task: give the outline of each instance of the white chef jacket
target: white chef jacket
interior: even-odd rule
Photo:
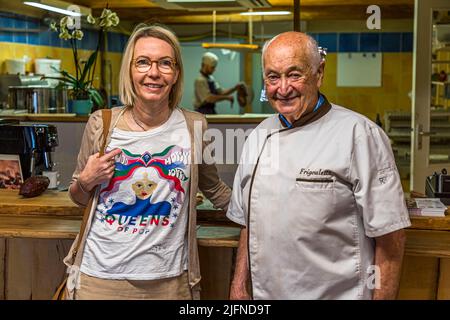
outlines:
[[[374,273],[374,238],[410,226],[410,222],[398,173],[388,138],[381,128],[365,117],[345,108],[332,104],[328,112],[314,121],[298,127],[283,128],[277,114],[265,120],[251,133],[246,142],[235,178],[232,197],[227,216],[231,220],[248,228],[249,265],[254,299],[371,299],[376,277]]]

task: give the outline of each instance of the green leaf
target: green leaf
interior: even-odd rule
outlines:
[[[84,82],[84,87],[86,88],[90,87],[90,86],[93,82],[95,80],[91,80]]]
[[[53,65],[50,65],[50,68],[57,72],[60,72],[60,70]]]
[[[104,106],[104,101],[102,97],[96,89],[91,89],[93,88],[89,89],[88,88],[88,92],[91,98],[94,102],[95,103],[99,106]]]
[[[78,81],[75,80],[75,81],[69,78],[61,77],[56,77],[44,76],[40,78],[43,79],[49,79],[58,80],[71,85],[74,87],[78,87],[79,85]]]
[[[72,79],[73,81],[77,81],[77,79],[66,71],[62,70],[59,72],[65,77]]]
[[[80,82],[84,82],[84,80],[89,71],[89,70],[95,61],[97,57],[97,51],[94,51],[90,56],[88,60],[84,66],[82,74],[80,78]]]

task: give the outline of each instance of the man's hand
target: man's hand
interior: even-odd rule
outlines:
[[[227,98],[228,102],[229,100],[232,105],[234,102],[234,97],[230,95],[231,96],[227,96],[226,100]]]
[[[117,148],[104,155],[101,157],[99,157],[99,153],[94,154],[89,157],[85,167],[82,171],[79,176],[78,181],[82,186],[83,190],[90,192],[96,186],[102,183],[110,181],[114,173],[115,167],[114,162],[114,158],[122,152],[121,149]]]
[[[230,300],[251,300],[251,297],[243,283],[237,281],[233,281],[230,288]]]
[[[247,233],[247,228],[243,228],[240,233],[239,243],[236,258],[236,262],[234,276],[231,284],[230,291],[230,300],[250,300],[251,297],[247,290],[247,286],[249,274],[248,263]]]
[[[236,84],[235,89],[236,90],[240,89],[241,88],[245,88],[245,84],[244,82],[240,82]]]
[[[380,275],[380,288],[375,288],[373,295],[373,300],[391,300],[396,299],[399,288],[399,285],[401,273],[405,242],[406,238],[405,235],[405,231],[401,229],[379,237],[374,238],[376,242],[375,255],[375,265],[379,267]]]

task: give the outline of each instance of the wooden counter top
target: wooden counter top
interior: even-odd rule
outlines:
[[[450,215],[448,214],[444,217],[436,217],[414,216],[410,216],[411,221],[412,225],[409,229],[413,229],[430,230],[450,231]],[[450,212],[450,209],[448,209],[447,212]]]
[[[30,198],[25,198],[19,195],[17,190],[10,190],[2,189],[0,192],[0,216],[3,214],[11,215],[68,216],[82,216],[84,209],[79,207],[71,201],[66,191],[47,190],[38,197]],[[410,217],[412,225],[409,229],[433,230],[450,231],[450,214],[443,217],[422,217],[414,216]],[[201,214],[205,221],[210,220],[211,224],[217,221],[224,223],[228,220],[220,210],[211,210],[200,208]]]
[[[51,190],[46,190],[42,195],[32,198],[25,198],[19,195],[17,190],[8,190],[2,189],[0,192],[0,238],[28,238],[51,239],[74,239],[79,231],[81,223],[81,217],[83,213],[83,209],[74,204],[70,199],[67,192]],[[199,244],[200,246],[223,247],[237,247],[240,229],[239,227],[229,225],[223,226],[201,225],[197,231]],[[206,215],[211,214],[211,210],[199,210],[199,212],[205,212]]]
[[[54,190],[47,190],[39,196],[31,198],[26,198],[18,194],[19,190],[10,190],[2,189],[0,192],[0,216],[3,214],[15,215],[64,216],[82,216],[84,209],[79,207],[70,200],[68,193]]]
[[[47,190],[40,196],[33,198],[24,198],[18,195],[18,190],[0,190],[0,237],[13,237],[59,239],[73,239],[79,231],[83,209],[75,205],[70,199],[67,192]],[[450,215],[443,217],[411,217],[412,226],[406,229],[407,239],[406,250],[407,254],[422,255],[431,255],[443,257],[450,257]],[[198,223],[202,225],[198,230],[199,246],[237,247],[240,228],[235,224],[230,222],[221,210],[212,210],[204,209],[200,206],[198,210]]]
[[[87,122],[89,117],[86,115],[77,115],[74,113],[65,113],[57,114],[53,113],[45,114],[31,114],[27,113],[19,114],[0,114],[0,119],[12,119],[21,121],[34,122]]]
[[[85,116],[77,115],[73,113],[59,114],[17,114],[13,115],[9,114],[0,114],[0,119],[13,119],[21,121],[34,122],[87,122],[89,117]],[[208,123],[232,123],[230,124],[239,123],[259,123],[272,114],[256,114],[250,113],[248,114],[236,115],[230,114],[210,115],[206,115]]]

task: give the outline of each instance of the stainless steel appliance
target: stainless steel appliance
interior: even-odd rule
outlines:
[[[44,171],[51,171],[54,165],[52,161],[52,153],[58,144],[58,136],[56,126],[43,124],[24,125],[10,122],[5,122],[0,120],[0,143],[1,149],[0,153],[5,154],[10,154],[19,155],[22,170],[23,178],[26,179],[31,176],[36,175],[40,175]]]
[[[68,104],[67,91],[66,89],[60,89],[37,86],[10,86],[8,93],[8,104],[11,109],[20,110],[27,110],[28,113],[66,113]]]
[[[66,89],[56,89],[45,80],[41,80],[41,75],[34,76],[16,75],[0,75],[0,109],[20,110],[29,113],[63,113],[67,112],[68,101]]]
[[[19,76],[15,75],[3,74],[4,75],[0,75],[0,108],[3,109],[8,109],[10,108],[8,104],[8,91],[10,86],[17,86],[22,85],[22,83]]]

